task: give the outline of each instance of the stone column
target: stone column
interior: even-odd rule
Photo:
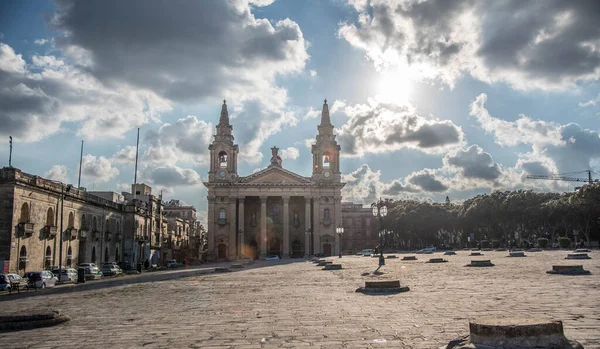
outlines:
[[[268,196],[261,196],[260,199],[261,203],[260,218],[260,259],[266,258],[267,250],[267,202]]]
[[[208,237],[207,241],[208,245],[207,247],[208,257],[209,260],[215,260],[217,256],[215,254],[215,233],[216,229],[215,212],[215,206],[216,196],[207,196],[208,202],[208,223],[206,228],[208,232]],[[134,232],[134,237],[137,232]],[[135,220],[135,213],[133,217]]]
[[[313,199],[313,223],[314,221],[313,230],[313,254],[321,253],[321,226],[320,203],[320,196],[315,196]]]
[[[341,197],[335,197],[334,200],[334,212],[335,217],[334,218],[335,226],[334,230],[338,243],[334,245],[338,246],[336,251],[338,255],[339,255],[342,250],[342,239],[345,237],[337,235],[337,227],[338,227],[343,224],[342,220],[341,203]]]
[[[239,228],[238,237],[238,255],[240,258],[243,257],[244,243],[245,240],[244,235],[245,228],[244,219],[245,218],[244,213],[244,205],[245,197],[238,197],[238,219],[239,225],[238,223]]]
[[[237,231],[236,202],[237,197],[231,196],[229,199],[229,241],[228,248],[229,246],[228,257],[229,260],[235,260],[237,255],[237,248],[236,239]]]
[[[282,258],[289,258],[289,204],[290,196],[282,196],[283,202],[283,251]]]
[[[306,257],[309,255],[310,251],[310,233],[306,235],[306,231],[308,231],[311,226],[311,213],[310,211],[311,207],[310,202],[311,198],[309,196],[305,196],[304,198],[305,202],[305,225],[304,223],[305,229],[305,246],[304,251],[305,249],[304,256]]]

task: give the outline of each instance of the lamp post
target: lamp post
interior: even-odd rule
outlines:
[[[63,240],[63,236],[64,230],[63,232],[64,210],[64,200],[67,196],[67,194],[70,190],[73,187],[69,184],[66,189],[66,194],[65,189],[64,183],[56,181],[48,180],[54,183],[61,183],[61,214],[60,229],[60,233],[58,234],[59,238],[59,253],[58,272],[59,278],[58,282],[62,281],[61,280],[62,270]]]
[[[312,227],[308,227],[306,231],[305,232],[306,235],[308,240],[308,246],[306,247],[308,251],[308,255],[312,255],[311,251],[312,243]]]
[[[343,227],[340,222],[340,224],[336,229],[336,233],[338,234],[339,238],[339,258],[342,258],[342,236],[344,232],[344,228]]]
[[[378,202],[371,204],[373,216],[379,218],[379,248],[380,252],[379,263],[380,266],[385,265],[385,262],[383,254],[383,240],[382,242],[384,227],[383,220],[386,215],[387,217],[387,210],[388,212],[387,204],[384,200],[380,198]]]

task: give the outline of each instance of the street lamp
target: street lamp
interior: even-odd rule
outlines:
[[[383,218],[388,214],[387,202],[380,198],[378,202],[371,204],[373,216],[379,218],[379,247],[380,251],[379,264],[380,266],[385,265],[385,262],[383,254],[383,244],[382,240],[384,228],[383,230]]]
[[[311,240],[313,229],[312,231],[312,227],[309,226],[305,232],[307,240],[308,240],[308,246],[304,249],[308,251],[308,255],[312,255],[311,251],[312,243],[312,238]]]
[[[336,233],[338,234],[339,238],[339,258],[342,258],[342,234],[344,233],[344,229],[341,223],[340,224],[336,229]]]
[[[58,234],[59,238],[59,259],[58,272],[59,278],[58,282],[60,282],[62,272],[63,238],[64,230],[63,232],[64,210],[64,200],[67,196],[67,194],[71,189],[73,185],[67,185],[65,193],[65,188],[64,183],[56,181],[50,180],[48,181],[61,185],[61,214],[60,229],[60,233]]]

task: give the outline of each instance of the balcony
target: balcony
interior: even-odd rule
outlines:
[[[72,240],[76,239],[78,236],[78,230],[74,228],[68,228],[66,231],[66,237],[71,239]]]
[[[90,233],[86,230],[79,230],[79,238],[82,240],[86,240],[90,235]]]
[[[17,232],[18,232],[20,236],[29,236],[33,235],[34,229],[34,224],[32,223],[19,223],[17,227]]]
[[[44,233],[47,238],[52,238],[56,236],[57,234],[57,227],[53,226],[45,226],[44,229]]]

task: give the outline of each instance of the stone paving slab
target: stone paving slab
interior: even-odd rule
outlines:
[[[565,251],[538,252],[526,259],[503,258],[507,252],[486,252],[486,256],[497,265],[493,268],[464,268],[470,260],[469,251],[459,251],[448,263],[434,264],[420,262],[409,264],[396,260],[387,260],[380,276],[372,276],[378,261],[350,255],[334,260],[343,264],[344,269],[324,273],[312,263],[303,260],[261,261],[245,268],[222,274],[181,273],[177,278],[166,273],[162,280],[158,271],[152,279],[130,278],[130,282],[103,288],[79,288],[75,286],[68,292],[38,292],[35,296],[0,298],[0,314],[56,309],[71,317],[72,321],[65,325],[22,332],[0,333],[0,343],[20,343],[16,347],[49,348],[269,348],[437,348],[468,331],[468,319],[479,317],[506,317],[549,316],[563,320],[566,336],[583,344],[586,349],[600,348],[600,267],[597,262],[600,252],[592,251],[590,260],[577,260],[593,275],[583,276],[566,276],[545,274],[555,264],[568,264],[564,259]],[[366,281],[397,279],[412,290],[401,294],[372,296],[353,292]]]

